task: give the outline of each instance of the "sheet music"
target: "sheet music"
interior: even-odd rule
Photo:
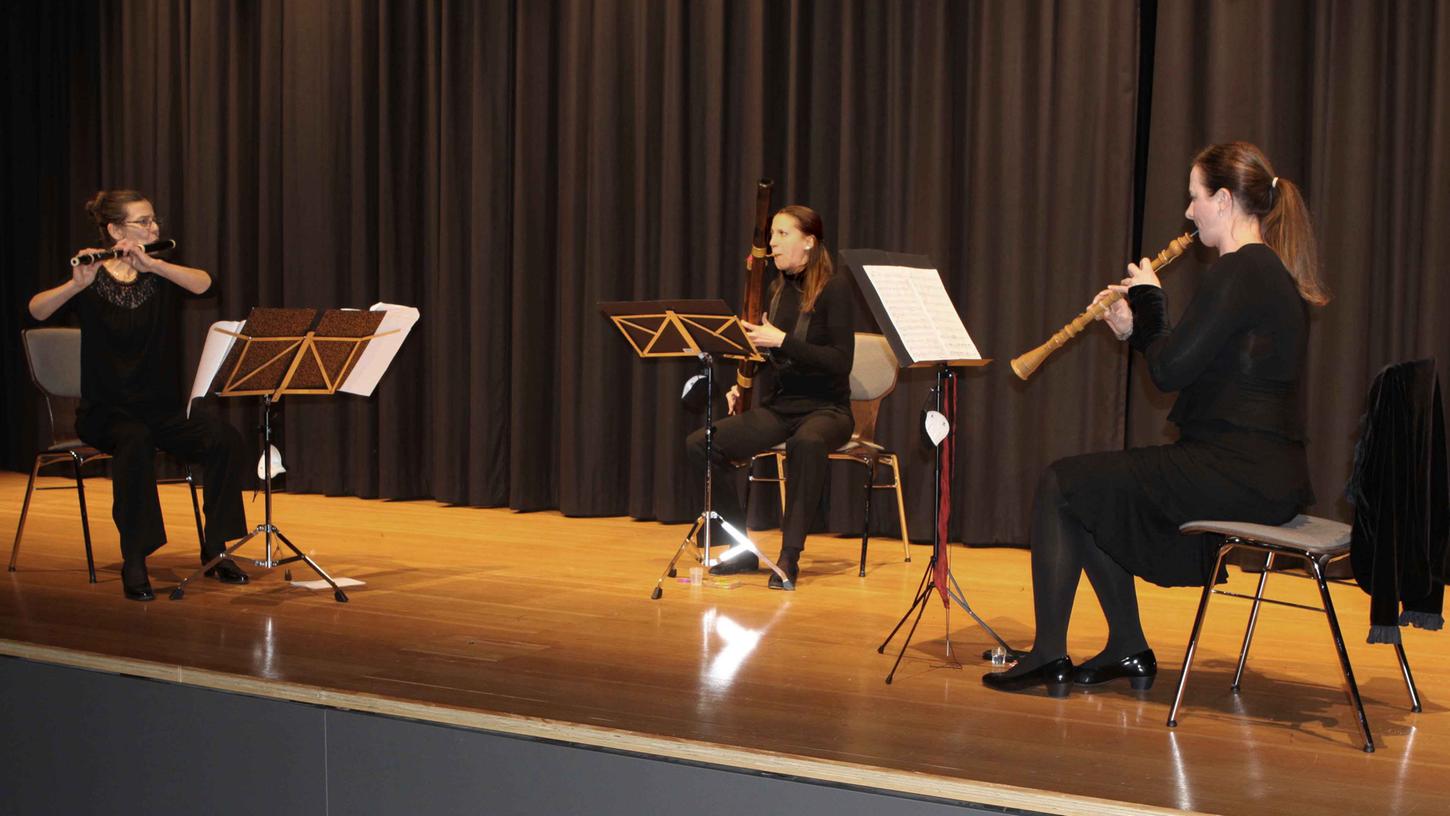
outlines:
[[[337,390],[363,396],[370,396],[413,326],[421,316],[417,308],[376,302],[369,310],[386,312],[376,332],[381,336],[370,341],[359,357],[347,378]]]
[[[209,327],[187,404],[186,413],[189,418],[192,401],[199,397],[205,396],[219,369],[237,338],[224,332],[239,333],[245,321],[216,321]]]
[[[963,360],[982,358],[971,339],[944,286],[936,269],[885,265],[864,265],[862,269],[869,279],[912,361]]]

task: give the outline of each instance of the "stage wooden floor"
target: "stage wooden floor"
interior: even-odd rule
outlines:
[[[732,590],[668,583],[663,600],[650,601],[649,590],[686,528],[649,523],[314,496],[278,495],[274,515],[283,532],[335,575],[364,580],[347,603],[284,583],[281,573],[250,569],[255,582],[242,588],[198,581],[182,601],[168,601],[164,591],[198,562],[184,487],[161,487],[172,543],[150,559],[159,599],[147,605],[126,601],[120,592],[117,536],[109,518],[109,482],[88,482],[100,583],[87,584],[73,492],[37,492],[16,571],[0,583],[0,653],[250,693],[935,797],[1055,813],[1137,813],[1161,808],[1224,814],[1337,813],[1443,814],[1450,797],[1450,714],[1442,703],[1450,668],[1441,634],[1408,630],[1405,641],[1426,709],[1412,714],[1391,649],[1364,645],[1368,599],[1352,586],[1333,589],[1379,751],[1361,753],[1322,615],[1292,609],[1266,608],[1241,696],[1227,690],[1248,605],[1232,598],[1215,598],[1177,730],[1164,725],[1198,592],[1141,587],[1141,608],[1163,671],[1151,692],[1074,693],[1065,700],[987,692],[979,655],[991,642],[959,609],[950,615],[952,641],[965,666],[946,665],[943,608],[931,605],[893,685],[882,682],[892,662],[875,649],[913,599],[929,550],[917,545],[907,565],[895,539],[873,541],[868,578],[855,576],[856,539],[812,537],[797,593],[767,591],[764,572]],[[976,610],[1014,643],[1030,639],[1031,603],[1026,551],[952,549],[955,573]],[[1073,632],[1073,656],[1094,654],[1106,631],[1084,580]],[[14,531],[26,481],[22,474],[0,473],[0,530]],[[1310,581],[1276,575],[1279,596],[1314,602]],[[773,555],[779,537],[766,530],[754,537]],[[1233,571],[1233,588],[1251,591],[1251,578]],[[261,499],[247,505],[254,524],[262,515]]]

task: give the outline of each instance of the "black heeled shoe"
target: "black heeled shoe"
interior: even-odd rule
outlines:
[[[249,576],[244,572],[232,561],[228,559],[220,562],[203,574],[207,577],[213,578],[223,583],[237,585],[249,583]]]
[[[122,576],[123,594],[129,600],[145,602],[154,600],[156,596],[149,582],[149,579],[144,562],[139,564],[122,564]]]
[[[1112,663],[1096,667],[1079,667],[1073,674],[1073,685],[1091,688],[1098,687],[1114,679],[1127,678],[1130,682],[1131,688],[1136,691],[1146,691],[1152,687],[1157,673],[1156,658],[1151,648]]]
[[[982,677],[982,684],[993,690],[1009,692],[1016,692],[1028,690],[1038,686],[1044,686],[1048,696],[1056,698],[1066,697],[1071,687],[1074,671],[1070,658],[1064,657],[1049,662],[1035,669],[1016,675],[1010,675],[1006,672],[988,673]]]

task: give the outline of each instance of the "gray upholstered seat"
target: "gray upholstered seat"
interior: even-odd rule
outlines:
[[[1250,599],[1252,606],[1237,666],[1231,686],[1238,693],[1261,604],[1266,602],[1322,612],[1326,617],[1337,654],[1347,694],[1355,712],[1365,752],[1373,752],[1374,745],[1325,577],[1328,563],[1349,554],[1352,528],[1342,522],[1301,514],[1282,526],[1276,526],[1217,520],[1194,520],[1179,526],[1182,533],[1218,534],[1225,537],[1212,574],[1218,576],[1228,553],[1236,549],[1247,549],[1267,553],[1267,558],[1253,597],[1216,589],[1212,583],[1204,587],[1190,637],[1167,724],[1174,728],[1199,638],[1209,599],[1214,593]],[[1322,606],[1317,608],[1263,597],[1265,586],[1278,556],[1289,556],[1304,562],[1317,584]],[[1409,693],[1412,711],[1421,711],[1420,698],[1401,643],[1396,643],[1397,658]]]
[[[1281,526],[1221,521],[1193,521],[1181,526],[1180,530],[1185,533],[1213,533],[1287,547],[1296,548],[1315,553],[1336,553],[1347,552],[1350,544],[1351,526],[1340,522],[1302,514]]]

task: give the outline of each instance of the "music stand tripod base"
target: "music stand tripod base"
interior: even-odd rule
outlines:
[[[205,564],[175,587],[169,595],[171,600],[181,600],[185,594],[185,586],[223,561],[243,562],[265,569],[272,569],[299,561],[303,562],[321,577],[333,590],[336,602],[345,603],[350,599],[333,578],[309,557],[298,549],[275,525],[264,523],[258,525],[254,530]],[[237,558],[234,553],[258,535],[267,535],[266,556],[262,559]],[[273,559],[271,541],[273,535],[294,554],[288,557]],[[291,569],[284,574],[285,580],[291,581]]]
[[[773,572],[780,578],[783,591],[795,591],[795,585],[775,562],[770,559],[743,533],[713,510],[709,510],[698,517],[684,537],[665,570],[657,581],[651,595],[652,601],[662,598],[662,587],[665,579],[677,576],[676,564],[686,549],[695,543],[700,532],[704,531],[709,534],[705,524],[707,517],[718,522],[722,530],[735,540],[735,546],[739,546],[752,553]],[[702,555],[694,554],[695,559],[708,568],[720,563],[721,559],[710,559],[709,563]]]
[[[327,573],[283,535],[272,519],[272,447],[271,410],[276,401],[286,394],[333,395],[345,384],[368,341],[397,331],[377,332],[384,315],[376,311],[295,309],[255,307],[240,332],[230,333],[236,340],[212,382],[212,390],[220,397],[261,397],[263,408],[260,432],[264,466],[265,521],[185,579],[169,593],[172,600],[183,599],[186,586],[224,560],[236,561],[235,552],[260,534],[265,538],[264,558],[249,562],[266,570],[301,560],[333,589],[335,601],[346,603],[349,597]],[[274,536],[293,554],[274,560]]]
[[[272,488],[271,456],[264,456],[265,468],[264,494],[265,520],[250,532],[204,564],[199,569],[183,580],[170,593],[170,600],[180,600],[184,597],[186,584],[204,575],[224,560],[236,561],[240,560],[265,569],[270,569],[299,561],[303,562],[309,567],[333,589],[336,602],[345,603],[349,600],[346,594],[331,576],[290,541],[272,521]],[[234,554],[258,535],[264,536],[265,547],[263,559],[237,559]],[[270,410],[273,403],[269,396],[264,399],[261,450],[270,451],[272,442],[271,433]],[[293,555],[283,558],[274,558],[274,535]],[[290,568],[284,577],[291,581]]]

